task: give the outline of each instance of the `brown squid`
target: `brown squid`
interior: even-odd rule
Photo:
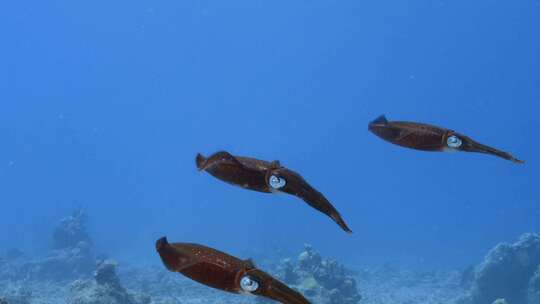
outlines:
[[[178,272],[193,280],[210,287],[232,293],[266,297],[281,303],[288,304],[308,304],[311,303],[298,292],[292,289],[261,270],[257,269],[251,260],[242,260],[214,249],[201,245],[190,243],[175,243],[169,244],[164,236],[156,242],[156,249],[167,269],[174,272]]]
[[[398,121],[388,121],[383,114],[369,124],[368,129],[373,133],[383,139],[394,144],[405,147],[425,151],[458,151],[484,153],[500,157],[515,163],[524,163],[524,161],[518,159],[509,153],[481,144],[466,136],[458,133],[452,130],[422,123]]]
[[[198,153],[196,159],[197,169],[206,171],[213,176],[230,184],[242,187],[246,189],[267,193],[277,193],[281,192],[290,194],[299,197],[312,207],[325,214],[338,224],[345,232],[352,233],[340,214],[334,206],[326,199],[324,195],[315,189],[305,181],[303,177],[297,173],[282,166],[279,161],[269,162],[252,158],[234,156],[225,151],[221,151],[214,154],[207,158]]]

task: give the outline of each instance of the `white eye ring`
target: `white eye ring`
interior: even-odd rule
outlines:
[[[448,137],[447,142],[448,147],[453,148],[459,148],[462,144],[462,140],[458,137],[454,135],[452,135]]]
[[[249,275],[245,275],[247,276],[242,277],[240,281],[240,285],[242,289],[243,290],[247,292],[252,292],[256,291],[259,287],[259,283],[250,276]]]
[[[269,183],[272,188],[277,189],[283,188],[286,184],[286,180],[283,178],[273,175],[271,175],[269,179]]]

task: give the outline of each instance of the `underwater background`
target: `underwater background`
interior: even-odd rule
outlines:
[[[352,269],[388,264],[410,269],[449,270],[478,264],[495,244],[515,241],[524,233],[540,233],[540,163],[540,120],[540,2],[535,0],[509,1],[196,1],[13,1],[3,3],[0,13],[0,135],[0,251],[16,247],[29,256],[38,256],[49,250],[52,232],[58,221],[80,207],[88,215],[88,230],[97,248],[121,263],[162,266],[153,244],[162,235],[173,241],[202,243],[243,258],[277,259],[300,252],[306,243]],[[334,204],[355,233],[348,235],[327,218],[295,197],[240,190],[195,169],[195,153],[208,155],[220,150],[271,161],[279,160],[281,164],[299,172]],[[368,123],[383,113],[391,120],[419,121],[450,128],[525,159],[522,166],[492,156],[468,153],[429,153],[401,148],[382,141],[367,130]]]

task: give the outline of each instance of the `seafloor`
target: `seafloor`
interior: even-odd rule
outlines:
[[[322,256],[308,244],[297,256],[274,262],[266,262],[264,269],[302,293],[314,304],[490,304],[540,304],[540,236],[528,233],[512,244],[502,243],[493,248],[479,264],[466,270],[444,271],[412,271],[389,265],[369,268],[363,267],[356,268]],[[78,210],[72,215],[61,220],[52,237],[52,248],[46,256],[32,257],[17,249],[4,250],[0,258],[0,304],[55,303],[80,304],[135,304],[256,303],[273,303],[272,301],[254,297],[229,294],[211,289],[169,272],[162,265],[144,266],[124,264],[119,265],[108,257],[95,255],[92,241],[85,228],[86,215]]]

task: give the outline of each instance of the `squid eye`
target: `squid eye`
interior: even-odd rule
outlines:
[[[240,281],[240,285],[242,289],[243,290],[247,292],[252,292],[256,291],[259,287],[259,283],[254,279],[250,276],[246,275],[247,276],[242,277]]]
[[[450,136],[449,136],[447,140],[447,145],[451,148],[459,148],[462,144],[462,140],[458,137],[454,135]]]
[[[271,175],[269,179],[269,183],[272,188],[277,189],[283,188],[286,184],[286,180],[284,178],[278,177],[274,175]]]

